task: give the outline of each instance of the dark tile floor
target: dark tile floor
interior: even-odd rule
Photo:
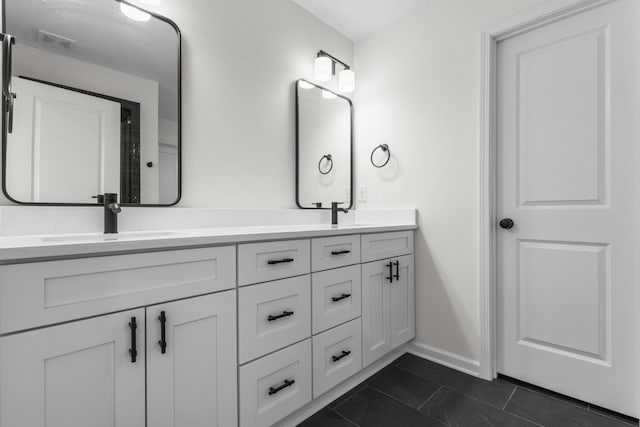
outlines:
[[[389,426],[408,427],[417,426],[486,427],[538,426],[551,427],[618,427],[639,426],[637,421],[530,385],[506,378],[500,378],[491,382],[479,379],[408,354],[406,354],[302,423],[300,427],[384,427]]]

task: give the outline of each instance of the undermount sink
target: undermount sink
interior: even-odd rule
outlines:
[[[54,242],[87,242],[116,241],[159,238],[166,237],[173,237],[182,235],[186,235],[186,233],[169,231],[160,231],[158,232],[125,232],[114,234],[89,234],[71,235],[51,236],[41,237],[40,239],[43,243]]]

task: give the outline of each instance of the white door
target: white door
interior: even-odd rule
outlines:
[[[221,293],[153,306],[147,308],[147,378],[148,426],[159,427],[224,427],[237,425],[236,291],[228,291]],[[160,322],[164,312],[165,336],[165,350],[162,354],[162,327]]]
[[[408,255],[393,260],[394,278],[394,282],[389,284],[390,289],[391,329],[391,340],[392,348],[395,348],[407,342],[415,337],[415,284],[413,275],[414,273],[414,255]]]
[[[144,309],[139,309],[41,329],[0,338],[0,427],[61,427],[80,426],[103,427],[145,427],[145,362],[144,339]],[[137,328],[135,332],[137,352],[135,364],[131,359],[132,338],[130,326],[132,316],[136,319]]]
[[[95,203],[91,196],[107,192],[120,193],[120,104],[109,100],[13,76],[12,85],[17,95],[14,107],[14,128],[7,140],[7,189],[10,196],[19,201],[30,202],[60,202]]]
[[[638,78],[640,3],[636,0],[618,0],[506,40],[498,44],[497,203],[498,219],[511,218],[515,225],[510,229],[498,229],[498,372],[626,414],[638,416],[637,287],[637,252],[638,155],[640,112],[636,82]]]

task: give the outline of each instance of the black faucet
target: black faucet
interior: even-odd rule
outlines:
[[[332,225],[337,225],[338,223],[338,212],[342,212],[347,213],[348,209],[343,208],[339,208],[338,205],[343,204],[343,202],[332,202],[331,206],[331,213]]]
[[[117,215],[121,212],[121,208],[118,202],[118,195],[115,193],[106,193],[103,195],[104,215],[104,234],[113,234],[118,233],[117,219]],[[100,197],[98,197],[98,201],[100,201]]]

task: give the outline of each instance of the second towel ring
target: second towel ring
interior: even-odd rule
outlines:
[[[389,163],[391,157],[391,153],[389,148],[387,144],[381,144],[374,148],[371,154],[370,159],[373,166],[377,168],[381,168],[385,166]],[[375,153],[378,149],[381,149],[382,151],[387,153],[387,157],[385,162],[379,165],[374,162],[373,158]]]
[[[325,154],[320,160],[318,164],[318,168],[319,172],[323,175],[327,175],[328,174],[332,171],[333,167],[333,163],[332,156],[331,154]],[[322,170],[322,163],[325,158],[329,164],[329,168],[325,171]]]

